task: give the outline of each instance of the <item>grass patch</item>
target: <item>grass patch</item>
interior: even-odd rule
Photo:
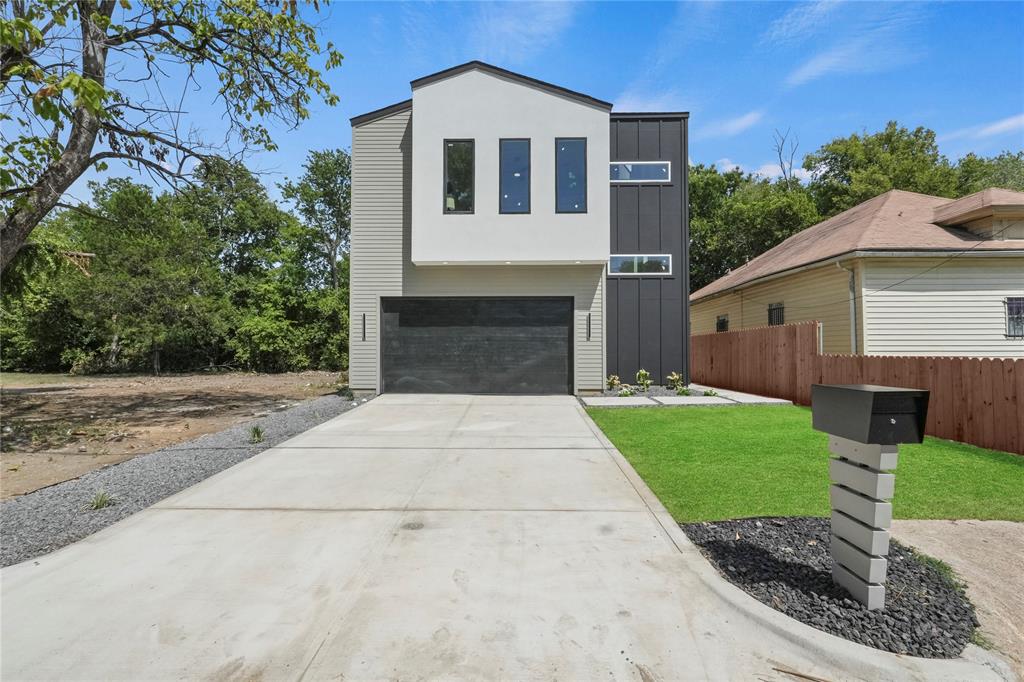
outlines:
[[[249,442],[253,444],[261,443],[264,439],[264,430],[260,426],[254,425],[249,428]]]
[[[829,515],[827,435],[812,430],[810,408],[791,406],[748,406],[716,407],[668,407],[648,409],[589,408],[588,413],[633,466],[679,523],[758,516]],[[894,517],[906,519],[995,519],[1024,521],[1024,506],[1020,501],[1020,491],[1024,489],[1024,457],[950,441],[927,437],[922,445],[901,445],[896,478]]]
[[[109,506],[113,503],[113,499],[109,494],[104,491],[100,491],[95,494],[90,503],[90,509],[95,510],[99,510]]]

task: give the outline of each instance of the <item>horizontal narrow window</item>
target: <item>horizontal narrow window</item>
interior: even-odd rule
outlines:
[[[556,213],[587,213],[586,158],[586,138],[555,138],[556,152],[555,158],[556,170]]]
[[[716,320],[716,332],[725,332],[729,331],[729,319],[728,315],[719,315]]]
[[[609,275],[634,275],[638,276],[651,275],[672,275],[671,255],[611,255],[609,262]]]
[[[634,162],[610,162],[610,180],[614,183],[667,183],[671,181],[671,164],[667,161],[638,161]]]
[[[1007,336],[1011,338],[1024,338],[1024,297],[1010,297],[1005,300],[1006,310]]]
[[[768,326],[775,326],[784,324],[785,319],[784,316],[784,304],[781,303],[768,304]]]
[[[444,212],[451,214],[463,214],[474,213],[474,140],[444,140]]]
[[[499,144],[499,213],[530,213],[530,139],[500,139]]]

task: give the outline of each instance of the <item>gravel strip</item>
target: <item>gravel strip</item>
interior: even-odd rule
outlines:
[[[4,502],[0,506],[0,566],[7,566],[53,551],[98,531],[196,483],[351,409],[367,400],[329,395],[210,434],[121,462]],[[114,500],[112,505],[98,510],[88,509],[92,497],[102,490]],[[264,431],[263,441],[254,445],[249,442],[249,429],[256,424]]]
[[[894,540],[890,545],[885,609],[872,611],[851,599],[846,591],[832,582],[829,543],[830,519],[804,517],[747,519],[711,523],[679,524],[725,578],[762,602],[810,626],[859,643],[890,652],[930,658],[953,658],[960,655],[978,624],[972,604],[953,581]]]
[[[653,385],[646,391],[642,391],[634,386],[634,397],[674,397],[678,395],[675,389],[657,385]],[[618,396],[620,388],[612,390],[605,388],[601,394],[606,397],[614,397]],[[691,388],[690,396],[703,396],[703,389]]]

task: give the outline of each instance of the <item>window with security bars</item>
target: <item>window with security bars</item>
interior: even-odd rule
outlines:
[[[784,324],[784,303],[775,303],[773,304],[769,304],[768,309],[768,326],[775,326]]]
[[[1006,312],[1006,335],[1010,338],[1024,338],[1024,297],[1010,297],[1005,300]]]
[[[729,320],[728,315],[722,315],[717,317],[716,322],[716,332],[727,332],[729,329]]]

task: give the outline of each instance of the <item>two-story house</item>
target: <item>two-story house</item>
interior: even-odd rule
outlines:
[[[688,373],[688,298],[686,114],[613,114],[608,102],[479,62],[472,62],[412,81],[412,99],[353,118],[350,338],[350,386],[383,392],[564,394],[602,390],[607,373],[631,376],[642,366],[656,378],[673,371]]]

